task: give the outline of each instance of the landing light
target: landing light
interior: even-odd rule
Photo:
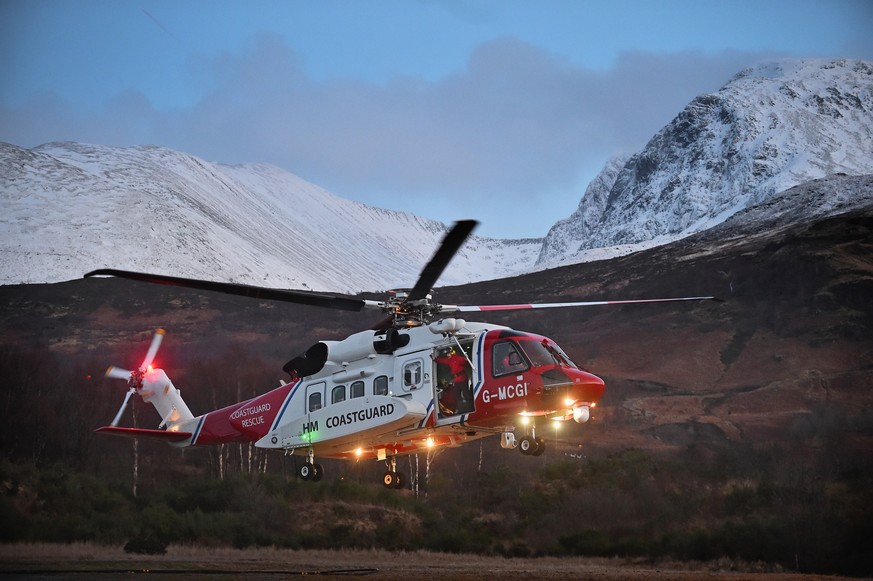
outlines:
[[[356,457],[360,457],[363,453],[363,451],[361,448],[357,448],[355,451],[355,453]]]
[[[426,441],[426,444],[428,448],[433,448],[435,444],[433,437],[428,437]]]
[[[576,400],[570,398],[566,398],[564,401],[565,406],[568,407],[572,407]]]
[[[587,422],[590,417],[590,408],[584,405],[573,407],[573,418],[576,422],[581,424]]]

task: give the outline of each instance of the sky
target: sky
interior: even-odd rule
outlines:
[[[114,146],[161,145],[224,164],[271,163],[345,198],[447,222],[471,218],[481,221],[477,234],[501,238],[540,237],[575,210],[588,184],[613,155],[636,153],[696,95],[716,91],[741,69],[778,58],[873,58],[873,0],[244,0],[0,0],[0,140],[27,148],[53,141],[75,141]]]

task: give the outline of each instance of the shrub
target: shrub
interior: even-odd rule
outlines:
[[[151,533],[144,533],[131,538],[125,545],[123,550],[127,553],[146,554],[152,555],[159,554],[165,554],[169,541],[161,539]]]

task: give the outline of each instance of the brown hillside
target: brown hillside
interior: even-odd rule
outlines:
[[[436,300],[457,304],[492,304],[524,302],[640,298],[714,294],[724,301],[617,306],[482,315],[487,320],[547,335],[557,340],[580,365],[600,375],[607,381],[607,395],[594,420],[585,427],[585,440],[607,446],[665,448],[680,447],[701,439],[743,443],[802,440],[817,424],[836,414],[853,447],[871,447],[873,412],[873,215],[854,214],[790,228],[771,235],[734,238],[726,244],[704,235],[614,260],[576,265],[515,278],[437,290]],[[161,356],[172,377],[182,377],[198,358],[244,345],[260,359],[252,376],[264,383],[246,387],[259,393],[277,384],[283,363],[318,339],[335,339],[370,325],[378,316],[345,313],[287,304],[276,304],[115,279],[89,279],[51,285],[6,286],[0,289],[0,347],[7,350],[47,350],[69,361],[82,360],[102,364],[135,365],[154,328],[165,327],[170,335]],[[200,411],[229,403],[220,396],[186,393],[190,406]]]

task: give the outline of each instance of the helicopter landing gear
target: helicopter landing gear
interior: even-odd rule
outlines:
[[[305,462],[298,470],[298,474],[302,480],[317,482],[321,480],[324,474],[323,467],[320,463],[315,463]]]
[[[324,472],[323,466],[319,463],[314,463],[314,455],[312,449],[309,449],[307,456],[307,461],[302,464],[298,469],[298,476],[303,480],[317,482],[323,478]]]
[[[403,472],[398,472],[396,469],[396,457],[392,456],[390,460],[385,463],[388,469],[383,476],[382,483],[386,488],[401,489],[406,485],[407,477]]]
[[[537,438],[526,436],[520,440],[519,447],[522,454],[526,455],[539,456],[545,451],[545,441],[541,438]]]
[[[536,430],[535,426],[531,426],[529,435],[525,435],[519,442],[518,447],[522,454],[526,455],[539,456],[545,451],[545,440],[542,438],[536,437]]]

